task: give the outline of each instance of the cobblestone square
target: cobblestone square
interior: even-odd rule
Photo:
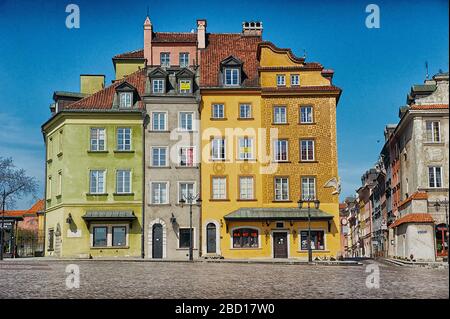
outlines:
[[[433,269],[418,267],[403,267],[372,261],[365,261],[363,266],[335,266],[313,265],[211,263],[113,261],[51,261],[21,260],[0,262],[0,298],[167,298],[171,299],[196,298],[251,298],[284,298],[288,299],[321,298],[449,298],[449,280],[448,269]],[[80,288],[68,289],[66,285],[66,267],[70,264],[77,264],[80,270]],[[367,265],[374,263],[378,265],[380,275],[379,288],[367,289],[366,278],[371,273],[366,273]]]

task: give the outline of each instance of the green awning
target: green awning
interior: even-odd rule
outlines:
[[[133,211],[87,211],[85,215],[81,217],[86,221],[102,221],[106,220],[111,221],[130,221],[136,219],[137,217],[135,216]]]
[[[308,220],[308,208],[297,209],[299,208],[241,208],[225,216],[224,215],[224,219],[229,221],[238,220]],[[325,212],[319,209],[311,208],[310,211],[311,216],[311,220],[333,220],[333,215]]]

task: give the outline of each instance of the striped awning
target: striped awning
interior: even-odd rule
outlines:
[[[87,211],[85,215],[81,217],[86,221],[101,221],[105,220],[114,221],[130,221],[136,219],[137,217],[135,216],[133,211],[111,211],[107,210],[109,211]]]

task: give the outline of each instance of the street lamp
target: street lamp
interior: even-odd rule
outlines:
[[[189,261],[193,261],[193,240],[192,221],[192,207],[195,201],[197,204],[201,202],[200,197],[199,199],[199,194],[195,195],[191,194],[190,195],[188,191],[179,201],[182,207],[187,203],[189,205],[190,223],[190,233],[189,254]]]
[[[300,199],[298,202],[299,209],[302,209],[303,203],[307,203],[308,213],[308,235],[307,239],[308,251],[308,261],[312,263],[312,259],[311,238],[311,211],[310,211],[312,202],[314,205],[315,209],[319,209],[320,203],[320,201],[312,196],[311,196]]]
[[[2,202],[2,218],[0,232],[0,261],[3,260],[4,242],[4,229],[5,213],[6,195],[7,197],[5,190],[3,191]]]
[[[434,205],[437,212],[439,211],[441,206],[443,206],[445,210],[445,214],[447,230],[446,232],[447,238],[447,261],[450,265],[449,251],[450,243],[449,229],[449,225],[448,206],[449,202],[447,198],[445,198],[445,199],[441,201],[437,199]]]

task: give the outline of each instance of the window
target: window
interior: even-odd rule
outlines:
[[[155,131],[166,131],[167,129],[166,125],[167,119],[166,121],[167,115],[167,113],[163,112],[153,112],[152,115],[152,130]]]
[[[239,228],[241,229],[237,229],[233,230],[233,248],[257,248],[259,247],[258,238],[258,230],[250,228]]]
[[[119,107],[122,108],[131,108],[132,104],[132,93],[130,92],[123,92],[119,93],[119,100],[120,98]]]
[[[124,226],[113,226],[112,229],[112,246],[126,246],[126,227]]]
[[[193,167],[194,165],[194,149],[191,145],[190,147],[181,147],[180,150],[180,166],[185,167]]]
[[[180,228],[179,231],[179,248],[190,248],[191,239],[190,241],[191,235],[191,229],[192,231],[192,238],[194,235],[194,230],[190,228]]]
[[[239,69],[237,68],[226,68],[225,71],[225,85],[230,86],[234,86],[239,85]]]
[[[310,199],[314,199],[316,198],[315,187],[315,178],[313,177],[302,177],[301,179],[301,183],[302,199],[305,200]]]
[[[164,79],[153,79],[152,82],[152,92],[155,93],[164,93]]]
[[[239,117],[242,119],[247,119],[252,117],[251,106],[250,104],[240,104],[239,107]]]
[[[299,75],[297,74],[292,74],[291,77],[291,86],[299,86],[300,82],[299,84]]]
[[[225,158],[225,139],[223,138],[213,138],[211,141],[211,159],[214,160],[224,160]]]
[[[129,170],[117,170],[116,175],[116,192],[119,194],[126,194],[131,193],[131,171]]]
[[[440,122],[438,121],[426,121],[426,126],[427,142],[434,142],[436,143],[441,141],[440,134]]]
[[[164,204],[168,203],[167,188],[167,182],[153,182],[152,185],[152,196],[151,196],[153,205],[154,204]]]
[[[91,128],[90,131],[90,150],[93,151],[104,151],[105,149],[105,129],[103,128]]]
[[[223,119],[224,117],[224,104],[213,104],[212,107],[212,118],[217,119]]]
[[[189,53],[185,52],[183,52],[179,54],[179,66],[182,67],[188,67],[189,65]]]
[[[160,57],[161,67],[170,67],[170,53],[166,52],[162,52],[161,54],[160,52]]]
[[[249,176],[245,176],[247,177],[240,177],[239,180],[239,194],[240,194],[239,198],[245,200],[250,200],[254,199],[254,181],[253,177]]]
[[[195,192],[194,187],[194,182],[180,182],[179,185],[179,191],[178,198],[179,202],[182,198],[183,199],[187,201],[190,196],[191,198],[197,194],[193,193]]]
[[[278,201],[289,200],[289,182],[287,177],[278,177],[280,178],[275,178],[275,200]]]
[[[57,156],[61,156],[63,151],[63,132],[64,131],[60,130],[58,136],[59,134],[58,143],[58,152]]]
[[[190,131],[194,130],[193,129],[193,123],[194,113],[192,112],[180,112],[179,115],[179,126],[181,130]]]
[[[48,149],[48,159],[51,159],[53,154],[53,138],[49,138]]]
[[[300,143],[300,157],[301,161],[314,161],[314,140],[301,140]]]
[[[191,80],[179,80],[179,92],[183,94],[187,94],[191,92]]]
[[[53,251],[54,249],[54,229],[49,229],[48,234],[48,249],[46,250],[50,251]]]
[[[274,108],[274,123],[277,124],[283,124],[287,123],[286,111],[286,107],[284,106],[277,106],[275,107]]]
[[[167,147],[152,147],[152,166],[159,167],[163,167],[167,166]]]
[[[57,196],[61,196],[62,194],[62,171],[60,171],[62,170],[58,171],[58,179],[57,192]]]
[[[313,123],[313,108],[310,106],[304,106],[300,107],[300,123]]]
[[[89,192],[92,194],[101,194],[105,193],[105,170],[91,170],[90,173],[90,188]]]
[[[50,200],[52,196],[52,176],[50,176],[52,175],[48,176],[47,187],[47,200]]]
[[[226,182],[226,177],[213,177],[212,180],[212,199],[226,199],[227,197],[226,190],[226,186],[227,180]]]
[[[287,161],[288,159],[288,140],[275,140],[274,145],[275,152],[274,153],[274,160],[277,161]]]
[[[107,228],[106,226],[102,226],[100,227],[93,227],[93,247],[106,247],[107,245]]]
[[[117,131],[117,150],[120,151],[127,151],[131,150],[131,128],[118,128]]]
[[[434,188],[438,188],[442,187],[442,167],[429,167],[429,187]]]
[[[239,158],[240,160],[249,159],[253,159],[253,138],[245,137],[241,138],[239,138],[239,151],[238,149]]]
[[[325,250],[325,238],[324,231],[312,230],[311,233],[311,249],[314,250]],[[301,250],[308,250],[308,231],[301,231]]]
[[[278,75],[277,76],[277,86],[285,86],[286,84],[285,76],[284,74],[280,74]]]

